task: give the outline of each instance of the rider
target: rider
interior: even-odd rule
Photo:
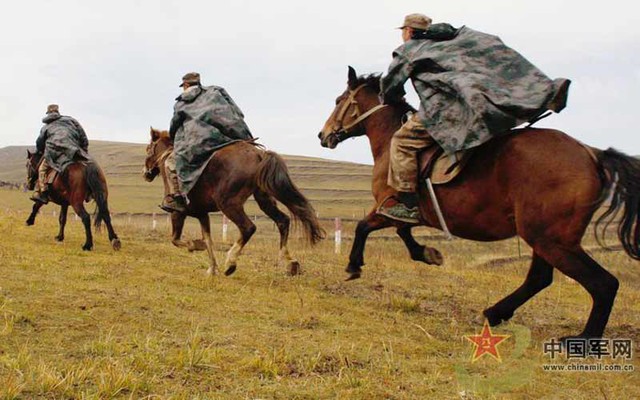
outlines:
[[[253,139],[252,135],[244,120],[244,115],[228,94],[225,89],[215,86],[202,87],[199,73],[191,72],[183,76],[181,86],[184,92],[177,97],[169,132],[174,144],[174,148],[165,161],[170,183],[170,192],[162,202],[161,208],[168,212],[176,211],[181,212],[186,212],[186,196],[196,183],[214,151],[235,141]]]
[[[551,80],[517,52],[504,45],[499,38],[464,27],[457,29],[446,23],[432,24],[432,19],[420,13],[406,16],[401,28],[404,44],[395,50],[387,75],[381,79],[381,101],[386,104],[403,101],[405,82],[410,79],[420,99],[420,108],[395,132],[391,142],[388,184],[398,192],[394,205],[380,207],[380,213],[391,218],[413,223],[419,223],[418,197],[416,193],[418,182],[417,154],[428,147],[438,144],[449,154],[474,147],[525,122],[533,120],[548,110],[559,112],[565,107],[570,81],[566,79]]]
[[[47,204],[49,200],[48,193],[50,189],[47,180],[48,173],[53,169],[61,173],[74,161],[89,159],[88,150],[88,140],[83,128],[73,117],[63,116],[59,113],[59,105],[51,104],[47,106],[46,115],[42,120],[44,124],[36,141],[37,152],[43,155],[38,171],[38,180],[35,192],[30,200]]]

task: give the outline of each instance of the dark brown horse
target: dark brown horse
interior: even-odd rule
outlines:
[[[192,216],[199,220],[210,260],[209,274],[216,274],[217,265],[213,252],[208,212],[222,211],[238,228],[241,235],[228,252],[225,264],[225,274],[230,275],[236,270],[237,260],[243,248],[255,232],[256,227],[244,210],[244,205],[248,198],[253,195],[260,209],[276,223],[280,236],[280,257],[291,275],[299,273],[300,264],[290,255],[287,245],[290,225],[290,218],[277,207],[276,200],[284,204],[301,224],[309,242],[315,244],[324,237],[324,231],[319,225],[314,209],[291,181],[284,160],[274,152],[264,150],[250,142],[236,142],[216,151],[194,187],[188,194],[187,214],[172,212],[172,243],[177,246],[197,249],[197,245],[186,243],[180,240],[186,216]],[[162,177],[167,195],[169,184],[164,162],[173,148],[173,144],[167,132],[151,129],[151,141],[147,148],[147,156],[145,162],[144,178],[150,182],[160,173]]]
[[[97,205],[96,217],[94,223],[99,228],[103,220],[108,230],[109,239],[114,250],[120,250],[121,243],[112,226],[108,204],[108,192],[106,180],[102,171],[95,161],[72,163],[62,174],[58,174],[52,184],[49,193],[49,200],[61,206],[59,218],[60,227],[59,232],[55,239],[63,242],[69,204],[81,219],[85,228],[86,240],[81,249],[90,251],[93,247],[93,239],[89,214],[84,207],[84,202],[94,198]],[[29,190],[33,190],[38,178],[38,167],[42,157],[42,153],[32,153],[27,150],[27,185]],[[43,204],[39,202],[35,202],[31,213],[26,222],[29,226],[34,224],[36,215]]]
[[[434,188],[447,224],[453,234],[462,238],[479,241],[497,241],[520,235],[533,249],[533,260],[525,282],[511,294],[486,310],[484,314],[492,326],[510,319],[516,309],[552,283],[552,272],[554,267],[581,284],[593,298],[593,305],[588,321],[580,337],[601,337],[606,326],[618,288],[618,280],[604,269],[582,249],[581,240],[594,214],[611,192],[611,206],[598,223],[624,209],[617,233],[626,252],[635,259],[640,259],[640,224],[639,220],[640,198],[640,161],[613,150],[588,149],[572,138],[557,130],[527,128],[493,140],[477,149],[460,175],[452,182]],[[413,108],[406,103],[390,105],[368,112],[378,106],[379,76],[358,77],[350,67],[347,90],[336,99],[336,108],[329,118],[319,136],[324,147],[334,148],[341,141],[349,137],[366,135],[369,139],[374,160],[373,177],[373,194],[378,205],[395,191],[387,185],[390,142],[393,134],[401,125],[403,116]],[[425,248],[415,242],[407,225],[392,221],[376,213],[375,209],[358,224],[347,271],[354,278],[360,277],[365,242],[368,235],[378,229],[395,226],[415,259],[430,261],[425,255]],[[439,222],[423,183],[420,188],[422,225],[439,228]]]

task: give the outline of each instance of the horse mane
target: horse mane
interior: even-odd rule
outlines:
[[[362,85],[367,86],[379,91],[380,86],[380,82],[382,74],[378,73],[373,73],[366,75],[360,75],[354,83],[355,87]],[[393,105],[399,107],[403,114],[410,112],[415,112],[417,111],[413,106],[408,103],[403,96],[401,99],[393,103]]]

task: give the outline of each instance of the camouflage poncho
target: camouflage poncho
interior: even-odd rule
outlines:
[[[178,97],[174,109],[174,113],[170,126],[170,134],[174,142],[174,152],[176,163],[176,169],[182,192],[187,195],[195,184],[215,150],[239,140],[251,139],[252,136],[244,120],[244,116],[238,107],[223,88],[214,86],[205,87],[193,86]]]
[[[553,81],[515,51],[508,47],[497,37],[464,27],[457,30],[447,24],[435,24],[428,29],[426,39],[410,40],[395,50],[388,74],[381,79],[381,95],[386,102],[395,101],[405,94],[403,85],[410,78],[420,99],[419,117],[432,137],[449,153],[477,146],[498,135],[502,134],[540,114],[557,91],[562,80]]]
[[[82,127],[74,118],[67,116],[62,116],[58,113],[50,113],[43,118],[42,122],[45,123],[36,142],[37,151],[43,153],[46,160],[52,168],[61,173],[72,163],[79,160],[89,160],[88,149],[88,139]]]

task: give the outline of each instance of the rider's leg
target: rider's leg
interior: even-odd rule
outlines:
[[[38,169],[38,179],[36,187],[36,190],[31,198],[32,200],[47,204],[49,200],[48,195],[48,191],[47,176],[51,168],[44,157],[43,158]]]
[[[175,157],[172,151],[165,161],[165,165],[169,181],[169,189],[170,193],[164,198],[162,203],[161,208],[169,212],[175,211],[182,212],[186,212],[186,205],[183,194],[181,193],[179,181],[177,174],[176,167]]]
[[[418,222],[419,216],[417,191],[418,175],[418,163],[417,156],[420,151],[434,144],[433,139],[419,120],[415,113],[399,130],[395,132],[391,142],[388,185],[398,191],[397,204],[384,210],[384,214],[390,217],[408,222]]]

